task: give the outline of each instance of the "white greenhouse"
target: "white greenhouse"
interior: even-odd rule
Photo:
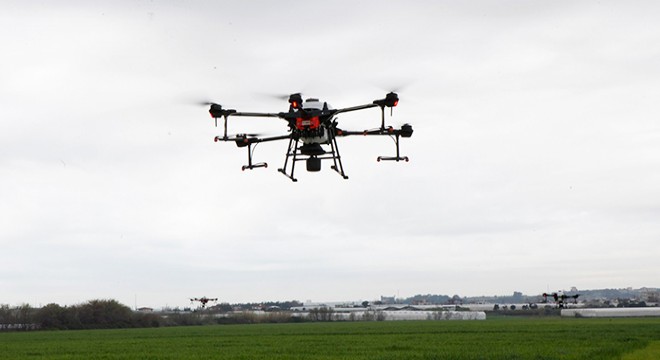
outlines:
[[[588,318],[603,317],[660,317],[660,307],[642,307],[638,308],[606,308],[584,309],[565,309],[561,310],[561,317],[584,317]]]

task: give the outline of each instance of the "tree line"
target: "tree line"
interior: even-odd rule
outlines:
[[[0,305],[0,331],[56,330],[110,329],[117,328],[137,328],[171,326],[183,326],[229,324],[272,323],[318,321],[335,321],[334,312],[331,308],[312,309],[306,317],[296,316],[286,310],[267,311],[260,315],[248,310],[225,312],[220,312],[216,309],[207,309],[202,311],[190,312],[175,311],[163,313],[151,313],[137,312],[115,300],[91,300],[81,304],[69,306],[62,306],[52,303],[39,308],[35,308],[27,304],[14,307],[7,305]],[[288,307],[301,304],[295,301],[282,303],[269,303],[270,308]]]
[[[93,329],[122,328],[149,327],[162,326],[162,318],[154,314],[132,312],[130,308],[114,300],[92,300],[82,304],[70,306],[62,306],[52,303],[40,308],[34,308],[27,304],[12,308],[7,305],[0,305],[0,330],[27,330],[42,329],[49,330],[53,329],[64,330]]]

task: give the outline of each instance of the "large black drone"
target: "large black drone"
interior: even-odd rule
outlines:
[[[288,97],[289,107],[288,112],[273,113],[241,112],[231,109],[224,109],[220,104],[210,103],[209,111],[218,126],[217,118],[224,118],[224,132],[222,136],[216,136],[214,141],[234,141],[238,147],[247,147],[249,164],[242,166],[242,170],[259,168],[268,166],[266,162],[252,163],[253,145],[263,142],[289,139],[289,143],[283,167],[277,170],[293,181],[297,181],[294,175],[296,161],[306,161],[307,171],[316,172],[321,171],[321,160],[332,160],[333,164],[331,168],[340,174],[345,179],[349,179],[344,171],[338,148],[337,137],[353,135],[387,135],[393,139],[396,147],[396,156],[379,156],[377,161],[409,161],[408,157],[400,156],[399,145],[400,137],[407,138],[412,136],[413,130],[411,125],[405,124],[398,129],[385,125],[385,107],[392,108],[398,104],[399,99],[397,93],[391,92],[382,99],[376,100],[368,104],[339,109],[333,109],[325,102],[310,98],[304,101],[300,93],[293,94]],[[245,134],[227,135],[227,122],[229,117],[240,117],[267,117],[280,118],[287,122],[289,134],[285,135],[268,137],[260,137],[256,134]],[[359,131],[349,131],[338,128],[337,114],[366,109],[380,107],[382,118],[380,127],[375,129]]]

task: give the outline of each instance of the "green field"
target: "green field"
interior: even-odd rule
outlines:
[[[497,318],[484,321],[421,321],[306,323],[202,326],[136,329],[69,331],[49,331],[0,333],[0,358],[14,359],[37,358],[60,359],[483,359],[619,359],[625,355],[627,359],[641,358],[656,359],[660,337],[660,318],[634,319],[565,319],[552,317],[536,319],[526,318]]]

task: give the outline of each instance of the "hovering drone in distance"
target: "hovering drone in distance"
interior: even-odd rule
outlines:
[[[324,102],[314,98],[308,98],[304,102],[300,93],[291,94],[288,98],[289,108],[287,112],[271,113],[247,112],[239,112],[233,109],[224,109],[221,105],[214,103],[205,103],[210,106],[209,112],[214,119],[217,128],[219,118],[224,119],[224,131],[222,136],[216,136],[215,141],[234,141],[238,147],[247,147],[248,157],[247,165],[242,166],[242,170],[268,167],[266,162],[253,163],[253,156],[254,146],[258,143],[288,139],[289,143],[283,167],[277,170],[294,182],[298,181],[294,174],[296,162],[305,160],[307,172],[320,172],[322,160],[332,160],[331,168],[341,175],[344,179],[348,179],[343,167],[337,143],[337,137],[356,135],[370,136],[375,135],[383,135],[390,136],[395,142],[396,156],[379,156],[376,161],[409,161],[408,156],[400,156],[399,143],[400,138],[410,138],[414,130],[410,124],[404,124],[399,129],[385,125],[385,108],[392,108],[398,105],[399,99],[397,93],[389,92],[383,99],[379,99],[367,104],[338,109],[334,109]],[[257,134],[245,134],[227,135],[227,122],[230,117],[267,117],[278,118],[286,121],[289,134],[269,137],[261,137]],[[381,123],[379,128],[360,131],[352,131],[340,129],[336,118],[338,114],[367,109],[379,107],[381,111]]]
[[[193,302],[200,302],[202,310],[203,309],[204,309],[207,303],[210,302],[215,302],[219,299],[215,298],[208,298],[204,296],[205,297],[197,298],[191,298],[190,301]]]
[[[542,295],[544,299],[543,303],[547,303],[547,299],[548,297],[552,297],[559,308],[564,308],[566,303],[566,299],[568,299],[572,298],[574,301],[574,303],[577,303],[577,299],[580,295],[581,294],[568,295],[564,294],[563,291],[553,293],[549,294],[547,293],[543,293]]]

